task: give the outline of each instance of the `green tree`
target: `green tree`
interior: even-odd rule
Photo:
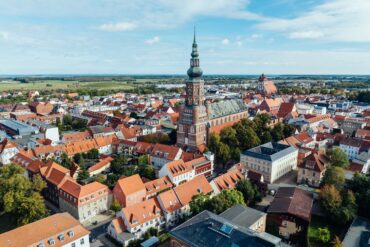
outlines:
[[[40,219],[48,215],[48,211],[45,206],[43,197],[40,195],[40,191],[47,186],[46,185],[39,176],[36,176],[34,181],[30,181],[24,176],[25,170],[19,166],[14,164],[11,164],[0,168],[0,208],[12,215],[19,225],[24,225]]]
[[[72,161],[64,151],[61,156],[61,162],[60,164],[64,167],[68,169],[70,169],[72,166]]]
[[[368,210],[370,203],[370,175],[362,175],[358,173],[355,173],[353,177],[348,183],[348,188],[354,193],[358,207],[358,211],[359,215],[369,218],[370,218],[370,210]]]
[[[336,148],[332,148],[328,149],[326,153],[329,158],[330,158],[330,162],[332,166],[338,166],[336,167],[346,168],[349,164],[348,156],[339,148],[337,146]]]
[[[283,139],[284,137],[284,128],[283,124],[279,123],[278,124],[277,123],[271,131],[271,134],[273,141],[277,142]]]
[[[119,212],[121,210],[121,206],[118,201],[117,199],[114,199],[111,205],[110,209],[115,212]]]
[[[138,165],[138,172],[141,177],[144,177],[149,179],[152,180],[156,178],[155,170],[153,166],[151,165]]]
[[[193,197],[191,202],[190,203],[190,210],[193,215],[195,215],[205,210],[209,209],[209,206],[210,196],[202,193],[198,194]]]
[[[224,128],[221,132],[220,135],[221,142],[222,142],[230,147],[233,146],[237,146],[239,145],[238,140],[236,136],[237,132],[236,131],[232,126]]]
[[[260,141],[261,142],[259,138],[253,129],[253,128],[242,124],[241,122],[236,123],[233,128],[235,128],[236,132],[236,136],[238,140],[240,150],[246,150],[254,147],[260,145]]]
[[[333,214],[342,204],[342,199],[340,193],[336,187],[332,185],[326,185],[321,189],[320,196],[320,201],[323,208],[328,214]]]
[[[216,154],[219,148],[220,144],[221,140],[220,142],[220,137],[217,135],[213,133],[210,134],[208,149],[209,147],[209,150],[215,154]]]
[[[244,201],[243,194],[240,192],[234,189],[229,189],[231,190],[224,190],[219,194],[211,199],[209,203],[209,207],[214,213],[219,214],[229,208],[237,204],[240,204],[245,205]]]
[[[293,125],[289,124],[284,124],[283,127],[284,125],[283,129],[284,137],[285,138],[292,136],[294,134],[295,128]]]
[[[322,180],[322,184],[325,185],[333,185],[339,190],[344,187],[345,181],[345,176],[343,168],[334,166],[329,166],[326,170]]]
[[[330,232],[328,228],[326,227],[322,228],[318,228],[318,233],[317,237],[320,242],[325,244],[329,242],[330,240]]]
[[[80,171],[79,169],[77,180],[80,182],[84,180],[89,178],[90,176],[90,175],[85,166],[80,166]]]
[[[231,158],[230,147],[225,144],[221,142],[220,143],[220,144],[215,156],[216,156],[217,162],[218,160],[221,164],[226,165],[230,159]]]
[[[261,201],[262,199],[262,197],[256,185],[251,183],[251,181],[249,180],[244,179],[242,180],[241,180],[237,183],[236,190],[240,191],[243,195],[244,200],[246,205],[250,206],[254,206],[256,203]]]

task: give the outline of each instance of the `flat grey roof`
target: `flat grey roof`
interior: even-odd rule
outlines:
[[[275,142],[270,142],[247,150],[243,152],[243,155],[250,156],[255,158],[262,159],[269,161],[274,161],[279,159],[296,151],[297,150],[293,147],[289,145],[284,144]]]
[[[342,243],[344,247],[350,247],[354,246],[363,247],[367,247],[369,246],[370,234],[370,219],[369,219],[362,217],[359,217],[355,218],[350,227]]]
[[[234,223],[235,224],[248,228],[251,226],[258,220],[262,217],[266,215],[266,213],[257,210],[243,205],[238,204],[226,210],[220,214],[220,216]]]

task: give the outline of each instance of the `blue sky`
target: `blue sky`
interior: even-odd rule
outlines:
[[[185,74],[189,63],[191,48],[193,26],[196,25],[201,64],[205,74],[258,74],[263,72],[267,74],[370,74],[370,0],[162,0],[0,0],[0,74],[144,74]]]

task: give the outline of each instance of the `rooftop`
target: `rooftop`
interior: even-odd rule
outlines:
[[[251,156],[255,158],[262,159],[270,161],[274,161],[279,159],[297,150],[293,147],[289,145],[284,144],[275,142],[269,142],[254,148],[252,148],[243,152],[243,154],[247,156]]]
[[[274,246],[278,246],[261,237],[254,232],[240,226],[236,225],[222,217],[216,215],[208,211],[203,211],[189,220],[173,229],[170,231],[170,235],[191,247],[221,247],[225,246],[238,247],[251,247]]]
[[[89,231],[83,227],[80,223],[69,214],[67,213],[59,213],[18,228],[12,230],[0,235],[0,247],[12,247],[31,246],[35,246],[40,243],[44,243],[44,246],[49,246],[48,241],[53,239],[55,243],[52,247],[59,247],[76,240],[90,233]],[[64,241],[62,243],[58,238],[63,234]],[[69,233],[73,230],[73,235]]]
[[[222,213],[218,216],[220,216],[230,221],[235,224],[247,227],[251,226],[262,217],[266,215],[266,213],[257,210],[243,205],[238,204],[226,210]]]

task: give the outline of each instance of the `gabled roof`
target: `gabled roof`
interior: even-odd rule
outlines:
[[[182,159],[178,160],[176,160],[169,162],[166,164],[165,165],[170,174],[174,177],[187,173],[192,171],[193,169],[192,165],[188,163],[184,163]]]
[[[299,166],[302,168],[312,170],[319,172],[320,172],[324,171],[326,167],[329,163],[330,162],[329,157],[328,157],[321,151],[315,151],[305,158],[303,163]]]
[[[126,219],[128,224],[132,227],[143,224],[144,223],[152,220],[156,218],[161,217],[163,213],[158,202],[156,198],[152,198],[138,203],[134,205],[126,207],[122,209],[122,212]]]
[[[101,190],[109,190],[107,186],[98,182],[93,182],[85,185],[81,185],[71,179],[68,179],[61,187],[60,189],[75,197],[76,198],[80,198],[97,192]]]
[[[144,185],[146,189],[147,194],[151,194],[160,192],[161,191],[165,190],[174,186],[168,177],[169,176],[166,176],[144,183]]]
[[[102,159],[97,163],[90,167],[89,166],[88,172],[93,172],[102,168],[108,165],[108,164],[114,159],[110,156],[107,157]]]
[[[118,180],[115,186],[119,188],[126,196],[139,191],[144,190],[146,189],[142,180],[138,174],[136,174],[131,176],[122,178]]]
[[[45,246],[49,246],[48,241],[51,238],[53,238],[55,242],[54,247],[59,247],[64,246],[69,243],[74,242],[83,237],[91,233],[81,225],[78,220],[74,219],[70,214],[66,213],[58,213],[50,216],[7,232],[0,235],[0,246],[5,247],[37,246],[39,243],[43,243]],[[64,234],[64,238],[63,242],[58,239],[59,234]],[[73,231],[75,235],[68,235],[68,231]]]
[[[310,221],[311,215],[311,211],[313,203],[313,198],[312,194],[301,189],[293,187],[280,187],[275,196],[268,209],[267,213],[281,213],[285,214],[285,213],[293,215],[307,221]]]
[[[181,150],[182,149],[176,146],[173,146],[161,144],[155,144],[151,152],[151,156],[157,157],[160,158],[164,158],[168,160],[175,160],[176,156]]]
[[[193,196],[197,195],[201,193],[206,194],[211,193],[213,190],[204,175],[200,175],[191,180],[180,185],[174,188],[174,190],[182,205],[186,205],[189,204],[193,197]]]
[[[228,172],[217,177],[213,180],[213,181],[220,191],[224,190],[231,189],[235,188],[237,184],[240,180],[244,178],[244,177],[238,169],[233,169],[235,170],[228,171]]]
[[[157,197],[158,199],[162,204],[166,212],[170,213],[182,207],[183,206],[180,202],[174,190],[172,189],[170,190],[169,190],[159,194]]]
[[[59,187],[60,186],[61,186],[64,181],[69,178],[69,170],[66,168],[52,161],[49,161],[46,165],[46,166],[40,168],[40,172],[43,177],[49,182],[50,182]]]
[[[288,103],[282,102],[284,103],[281,103],[279,110],[277,114],[277,115],[279,118],[283,118],[290,113],[293,112],[295,105],[294,103]]]

